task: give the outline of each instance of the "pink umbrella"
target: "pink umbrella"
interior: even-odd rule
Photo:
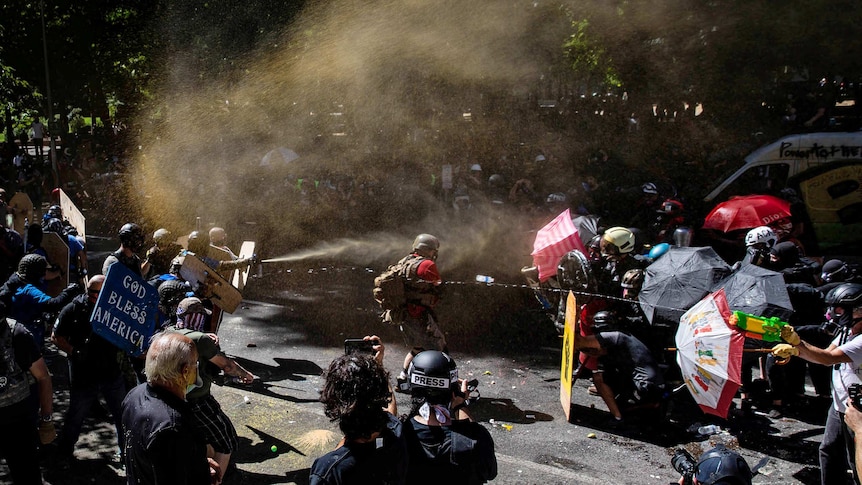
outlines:
[[[770,195],[751,195],[734,197],[715,206],[705,218],[703,225],[703,229],[714,229],[724,232],[742,229],[750,229],[760,226],[767,225],[780,219],[790,217],[790,203],[784,200]]]
[[[586,251],[571,217],[570,210],[567,209],[537,232],[531,255],[533,256],[533,263],[539,271],[539,279],[542,283],[556,274],[558,263],[561,257],[575,248],[586,255]]]

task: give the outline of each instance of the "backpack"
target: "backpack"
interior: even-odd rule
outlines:
[[[395,313],[405,308],[408,301],[408,290],[407,286],[415,269],[424,258],[415,255],[411,255],[390,266],[374,279],[374,289],[372,290],[373,296],[384,312]]]
[[[13,329],[17,322],[12,319],[4,319],[7,323],[5,328],[0,328],[2,335],[0,338],[0,409],[20,402],[28,398],[30,394],[29,383],[27,375],[20,367],[15,359],[15,351],[13,341]]]

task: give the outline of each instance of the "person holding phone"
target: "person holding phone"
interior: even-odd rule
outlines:
[[[359,483],[371,485],[381,484],[405,484],[408,465],[407,443],[403,434],[403,426],[396,416],[397,408],[390,384],[390,376],[383,366],[384,348],[378,336],[365,336],[363,341],[372,342],[372,353],[349,351],[356,346],[344,342],[347,352],[332,361],[323,376],[325,382],[320,397],[326,416],[338,424],[344,435],[336,449],[316,459],[311,467],[310,485],[337,485]]]

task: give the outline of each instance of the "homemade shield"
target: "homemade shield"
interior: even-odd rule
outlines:
[[[727,324],[730,313],[723,291],[719,291],[709,295],[695,305],[682,316],[676,333],[677,361],[685,384],[694,399],[704,412],[726,418],[729,407],[736,392],[741,384],[741,367],[744,339],[743,333]]]
[[[783,276],[779,273],[750,264],[745,264],[724,280],[716,284],[712,290],[724,289],[726,296],[727,302],[731,310],[764,317],[777,317],[784,321],[788,320],[794,312]]]
[[[672,247],[664,255],[646,268],[644,285],[638,297],[641,307],[649,321],[654,324],[659,322],[674,325],[685,311],[700,300],[712,290],[715,285],[729,274],[731,269],[715,252],[711,247]]]
[[[534,266],[538,269],[540,283],[545,281],[557,273],[557,264],[560,258],[571,250],[576,249],[585,254],[586,251],[571,217],[570,210],[566,210],[538,231],[535,239],[532,253]]]
[[[765,195],[751,195],[734,197],[715,206],[704,219],[703,229],[713,229],[723,232],[745,229],[749,229],[765,225],[783,218],[790,217],[790,207],[789,202],[773,196]]]

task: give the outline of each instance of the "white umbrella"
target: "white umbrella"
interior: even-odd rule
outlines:
[[[300,157],[294,150],[284,147],[279,147],[268,152],[262,159],[259,166],[272,166],[280,164],[278,163],[288,164],[293,161],[299,159]]]

